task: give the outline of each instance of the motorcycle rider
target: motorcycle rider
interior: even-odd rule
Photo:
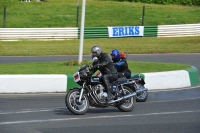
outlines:
[[[118,72],[118,76],[121,78],[125,76],[127,79],[131,78],[131,71],[128,67],[128,64],[126,60],[125,53],[123,52],[121,52],[121,55],[119,51],[120,50],[114,49],[110,52],[112,53],[110,54],[112,57],[113,64]]]
[[[97,57],[98,59],[97,61],[93,62],[93,66],[91,74],[95,73],[98,69],[101,72],[102,76],[102,80],[105,87],[106,91],[108,95],[108,100],[112,100],[113,98],[113,96],[110,89],[110,82],[116,81],[118,78],[117,71],[114,67],[112,62],[111,59],[107,53],[104,53],[100,47],[101,46],[94,46],[91,48],[91,52],[92,58]]]

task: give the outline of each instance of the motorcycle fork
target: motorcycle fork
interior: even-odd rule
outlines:
[[[125,95],[124,88],[122,84],[120,85],[122,90],[123,96]]]
[[[78,103],[79,101],[80,103],[83,96],[84,89],[85,85],[85,83],[83,83],[83,86],[81,90],[81,94],[80,92]]]

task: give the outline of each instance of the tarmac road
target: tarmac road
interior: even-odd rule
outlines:
[[[74,115],[68,111],[68,110],[65,106],[65,93],[39,94],[0,94],[0,132],[3,133],[103,133],[167,133],[200,133],[200,87],[195,87],[193,88],[189,88],[177,90],[149,91],[149,99],[144,103],[137,103],[133,111],[131,112],[121,112],[116,108],[112,107],[101,109],[103,108],[89,108],[85,115]]]

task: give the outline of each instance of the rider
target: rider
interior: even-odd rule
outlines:
[[[92,58],[96,57],[99,59],[95,62],[93,62],[93,66],[91,74],[95,73],[98,69],[101,72],[102,76],[102,80],[105,86],[106,90],[106,91],[108,94],[108,100],[112,100],[113,98],[113,96],[110,89],[110,82],[112,82],[118,79],[117,71],[114,67],[110,58],[108,54],[103,52],[101,48],[98,46],[93,46],[91,49]]]
[[[125,76],[125,77],[129,79],[130,77],[131,79],[131,71],[128,67],[128,64],[126,60],[125,54],[124,52],[120,52],[122,53],[120,54],[119,50],[115,49],[113,50],[112,50],[110,55],[112,56],[113,65],[114,65],[118,72],[118,75],[120,78]]]

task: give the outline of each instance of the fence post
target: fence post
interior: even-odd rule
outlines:
[[[6,28],[6,7],[4,5],[4,15],[3,24],[3,28]]]
[[[144,20],[145,10],[145,6],[143,6],[142,19],[142,26],[144,26]]]
[[[77,6],[77,10],[76,21],[76,27],[78,27],[78,23],[79,13],[79,6]]]

